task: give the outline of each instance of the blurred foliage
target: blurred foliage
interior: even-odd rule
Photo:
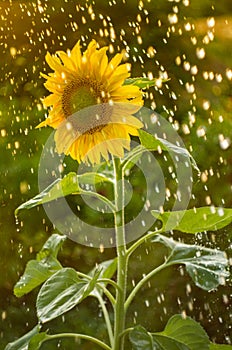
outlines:
[[[44,57],[47,51],[53,52],[70,48],[81,38],[84,47],[93,37],[102,45],[112,45],[115,52],[123,50],[128,53],[126,59],[132,63],[132,77],[148,75],[151,71],[154,77],[167,72],[170,79],[161,89],[151,88],[147,94],[145,106],[153,108],[175,126],[202,171],[201,178],[197,178],[193,188],[193,198],[189,206],[213,205],[231,207],[232,166],[230,140],[232,123],[230,113],[232,108],[231,83],[229,72],[231,60],[232,0],[207,0],[177,1],[160,0],[152,1],[120,0],[102,1],[82,0],[0,1],[1,16],[0,21],[1,50],[0,107],[1,189],[0,193],[1,207],[0,215],[1,235],[0,314],[1,318],[0,347],[31,329],[36,322],[34,306],[36,296],[34,292],[20,299],[13,296],[13,286],[21,275],[28,260],[34,257],[47,238],[54,230],[42,207],[33,209],[22,214],[16,223],[14,216],[15,208],[38,193],[37,172],[41,151],[51,131],[47,129],[35,130],[35,126],[43,119],[46,113],[42,106],[41,99],[46,94],[40,72],[49,72]],[[229,287],[221,287],[215,292],[205,293],[193,286],[187,276],[183,276],[182,269],[173,268],[159,275],[159,284],[152,282],[132,304],[128,317],[128,324],[141,323],[149,330],[160,330],[172,314],[185,311],[204,326],[212,340],[223,343],[228,341],[231,321],[229,317],[231,307],[228,300]],[[80,329],[91,334],[104,333],[100,321],[101,316],[95,302],[86,300],[76,314],[72,310],[65,318],[52,323],[50,329],[63,330]],[[97,262],[111,258],[115,251],[108,249],[103,252],[66,241],[59,257],[64,266],[71,266],[87,272]],[[157,252],[149,245],[140,248],[132,260],[129,282],[140,277],[154,260],[158,263],[162,251]],[[229,240],[230,228],[216,234],[187,239],[229,251]],[[76,345],[68,345],[63,340],[61,349],[75,349]],[[46,344],[46,349],[57,349],[57,344]],[[205,57],[199,58],[199,49],[201,54],[205,52]],[[87,343],[81,349],[90,349]]]

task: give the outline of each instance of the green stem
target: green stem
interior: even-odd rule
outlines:
[[[114,339],[113,350],[123,350],[123,338],[119,335],[124,331],[125,325],[125,310],[124,305],[126,296],[127,278],[127,255],[125,235],[124,208],[124,182],[123,173],[119,159],[114,159],[114,171],[115,177],[114,192],[116,212],[114,214],[115,226],[116,242],[117,258],[118,256],[117,265],[117,283],[119,287],[116,291],[116,301],[114,313]]]
[[[120,288],[116,282],[108,278],[101,278],[97,280],[99,281],[97,282],[101,283],[102,282],[106,284],[110,284],[116,289],[114,290],[120,289]]]
[[[115,299],[108,289],[103,285],[99,283],[98,285],[100,289],[101,288],[103,292],[109,300],[114,308],[115,303]]]
[[[135,328],[131,327],[126,329],[121,333],[121,337],[124,337],[134,329]]]
[[[97,292],[97,296],[99,303],[101,306],[103,314],[105,319],[105,323],[107,328],[109,338],[111,346],[113,345],[113,341],[114,339],[113,335],[112,326],[110,321],[109,314],[104,301],[100,293]]]
[[[130,304],[141,287],[152,277],[157,273],[166,267],[170,265],[165,262],[159,266],[143,277],[137,284],[131,292],[128,297],[126,301],[125,302],[125,310],[127,310]]]
[[[86,334],[70,333],[61,333],[59,334],[51,335],[47,335],[45,340],[43,341],[51,340],[59,338],[70,338],[68,337],[83,339],[90,341],[98,345],[103,349],[108,350],[112,350],[109,346],[98,339],[91,336],[85,335]]]
[[[159,233],[162,233],[163,231],[163,229],[162,229],[152,232],[149,233],[144,236],[143,236],[138,240],[131,246],[128,248],[127,252],[127,256],[129,259],[129,257],[141,244],[150,239],[154,236]]]

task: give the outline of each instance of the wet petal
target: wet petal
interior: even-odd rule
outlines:
[[[75,71],[76,68],[74,63],[73,61],[66,53],[62,51],[58,51],[57,53],[62,61],[65,67],[71,70],[70,71],[70,72]]]
[[[105,76],[109,78],[109,76],[113,73],[116,68],[120,63],[123,57],[123,55],[119,53],[117,53],[111,60],[108,65],[108,66],[106,70]]]
[[[54,137],[56,144],[57,151],[59,154],[64,153],[66,154],[70,147],[78,138],[80,134],[76,128],[73,128],[72,124],[68,121],[65,120],[59,125],[57,129]]]
[[[45,107],[51,106],[59,102],[60,98],[60,96],[54,93],[52,94],[51,94],[45,97],[42,101],[44,106],[47,106]]]

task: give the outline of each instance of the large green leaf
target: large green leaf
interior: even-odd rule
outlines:
[[[34,336],[39,333],[41,326],[37,325],[30,331],[26,334],[24,335],[20,338],[15,341],[8,344],[5,348],[5,350],[28,350],[28,345],[30,341],[33,337]]]
[[[151,211],[152,215],[156,217],[157,219],[162,221],[163,225],[163,230],[166,231],[175,229],[176,230],[187,233],[193,233],[193,234],[204,231],[215,231],[220,229],[226,226],[232,222],[232,209],[230,208],[201,207],[192,209],[177,211],[165,212],[161,213],[155,210]]]
[[[161,81],[161,80],[156,78],[151,79],[142,77],[138,77],[136,78],[129,78],[124,81],[124,85],[135,85],[139,87],[140,89],[149,88],[158,84],[156,83]],[[167,80],[162,79],[162,82],[168,81]]]
[[[40,322],[44,323],[53,319],[63,314],[73,308],[90,294],[94,288],[97,282],[97,278],[99,277],[100,271],[97,270],[95,274],[91,280],[87,280],[80,278],[75,270],[71,268],[63,268],[50,277],[43,285],[40,290],[38,295],[36,304],[37,308],[37,314]]]
[[[53,274],[62,268],[62,266],[56,258],[59,250],[64,241],[67,236],[62,236],[57,234],[53,234],[46,242],[36,257],[36,260],[31,260],[27,263],[26,268],[24,273],[16,284],[14,288],[14,292],[17,297],[20,297],[29,292],[41,284],[49,278]]]
[[[225,279],[229,277],[228,266],[228,261],[226,258],[225,253],[219,250],[206,248],[200,246],[194,245],[190,245],[178,242],[164,236],[156,234],[152,240],[152,242],[158,242],[163,244],[167,247],[169,251],[169,255],[166,260],[166,265],[180,264],[184,264],[187,271],[196,285],[201,288],[205,290],[210,290],[214,289],[219,285],[225,283]]]
[[[46,188],[40,193],[28,201],[19,206],[15,211],[15,215],[18,215],[18,212],[23,209],[29,209],[41,204],[43,204],[65,196],[73,194],[82,194],[82,193],[86,194],[86,191],[82,189],[80,185],[93,185],[104,182],[111,182],[111,180],[104,175],[95,172],[78,175],[74,172],[71,172],[65,176],[56,180]]]
[[[155,333],[151,333],[146,331],[146,329],[140,326],[136,326],[129,334],[129,339],[132,344],[133,350],[200,350],[209,350],[210,342],[208,336],[200,324],[188,317],[183,317],[180,315],[173,315],[168,322],[163,332]]]
[[[167,151],[174,154],[178,154],[182,156],[189,161],[196,170],[199,170],[194,159],[193,158],[185,147],[181,147],[172,143],[165,139],[153,136],[153,135],[141,129],[139,131],[139,136],[141,144],[144,148],[149,150],[152,151],[160,150]]]
[[[200,324],[195,321],[189,317],[183,317],[180,315],[173,315],[169,320],[163,332],[153,334],[154,339],[160,341],[161,337],[168,339],[172,339],[173,341],[177,341],[183,344],[191,350],[209,350],[209,346],[210,342],[207,334]],[[168,349],[172,349],[171,347]]]
[[[129,334],[129,339],[132,344],[133,350],[200,350],[210,350],[210,342],[208,336],[200,324],[195,321],[189,317],[183,317],[180,315],[176,315],[171,317],[166,326],[163,332],[155,333],[150,333],[146,331],[146,329],[140,326],[136,326]]]
[[[134,148],[128,153],[124,160],[124,167],[126,171],[133,167],[135,163],[139,160],[143,153],[147,151],[168,151],[172,156],[177,155],[181,156],[196,169],[199,170],[193,158],[187,150],[186,148],[178,146],[164,139],[156,137],[149,133],[141,129],[139,131],[139,137],[141,145]]]

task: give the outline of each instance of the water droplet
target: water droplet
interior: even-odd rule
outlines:
[[[150,304],[149,300],[145,300],[145,304],[147,308],[148,306],[149,308]]]
[[[204,110],[209,110],[210,106],[210,101],[206,100],[204,100],[202,106]]]
[[[232,69],[227,69],[226,71],[226,75],[229,80],[232,80]]]
[[[196,50],[196,54],[197,58],[202,59],[204,59],[206,54],[205,51],[205,49],[203,48],[197,48]]]
[[[195,89],[194,84],[191,84],[187,82],[185,85],[186,89],[188,93],[194,93]]]
[[[219,137],[219,142],[221,149],[225,150],[228,149],[231,143],[231,141],[227,136],[225,139],[224,135],[220,134],[219,133],[218,139]]]
[[[186,31],[190,31],[192,28],[191,22],[190,24],[189,22],[185,24],[184,27]]]
[[[211,28],[215,26],[215,21],[214,17],[211,17],[207,19],[207,25],[210,29]]]
[[[206,131],[204,126],[200,126],[200,128],[199,126],[196,132],[197,136],[200,137],[204,137],[206,135]]]
[[[168,14],[168,20],[170,24],[174,24],[178,23],[178,17],[176,13],[172,13]]]

